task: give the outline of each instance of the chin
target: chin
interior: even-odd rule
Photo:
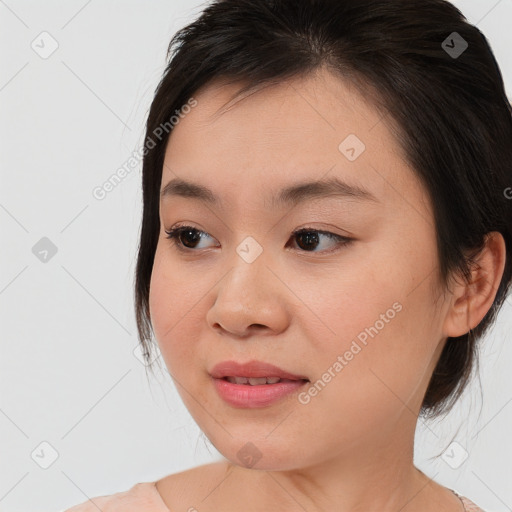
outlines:
[[[265,436],[259,439],[255,436],[242,437],[244,438],[236,437],[223,438],[223,440],[217,443],[213,441],[209,438],[212,443],[221,454],[225,458],[233,465],[246,469],[273,471],[284,471],[297,469],[303,467],[305,463],[304,455],[296,448],[303,443],[293,443],[289,441],[289,446],[284,445],[281,439],[276,438],[272,440],[271,438],[265,439]]]

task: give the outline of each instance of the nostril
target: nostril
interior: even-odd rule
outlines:
[[[262,324],[251,324],[250,328],[251,327],[253,327],[259,329],[267,327]]]

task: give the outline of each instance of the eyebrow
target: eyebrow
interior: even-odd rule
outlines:
[[[368,190],[354,184],[350,184],[336,177],[313,181],[302,182],[288,186],[278,192],[279,193],[270,197],[270,203],[266,206],[273,208],[296,205],[310,199],[318,198],[339,197],[349,198],[361,201],[368,201],[379,202],[376,196]],[[222,203],[221,199],[210,189],[202,185],[184,180],[180,178],[174,178],[167,183],[161,192],[161,198],[173,196],[196,199],[214,206],[220,206]]]

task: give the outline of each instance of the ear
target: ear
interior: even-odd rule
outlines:
[[[478,325],[491,307],[496,295],[504,270],[506,258],[506,247],[504,239],[501,233],[495,231],[487,234],[485,245],[481,253],[476,258],[475,267],[471,272],[471,280],[469,284],[457,283],[453,289],[451,303],[445,318],[443,330],[443,335],[449,337],[457,337],[463,335]]]

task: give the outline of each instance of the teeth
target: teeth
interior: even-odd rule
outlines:
[[[244,377],[227,377],[227,380],[232,383],[239,384],[248,384],[248,379]]]
[[[254,386],[255,385],[274,384],[282,380],[277,377],[272,377],[264,378],[266,377],[258,378],[234,377],[225,377],[230,382],[236,384],[246,384]]]
[[[267,384],[267,379],[265,378],[248,378],[250,385],[260,385]]]

